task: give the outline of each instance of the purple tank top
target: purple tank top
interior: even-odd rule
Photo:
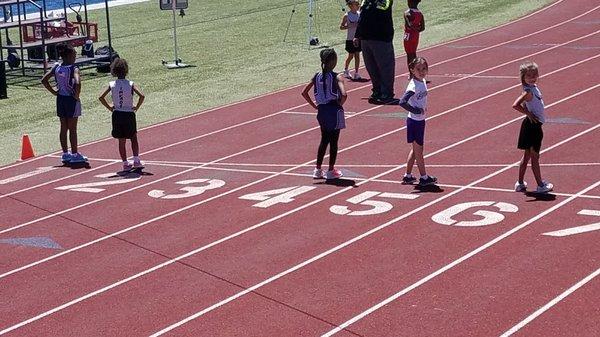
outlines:
[[[75,87],[74,82],[74,77],[75,65],[61,65],[56,66],[54,73],[59,95],[64,96],[74,96],[75,91],[74,88]]]

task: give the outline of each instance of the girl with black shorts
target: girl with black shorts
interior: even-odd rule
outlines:
[[[139,155],[139,146],[137,137],[136,112],[143,103],[145,96],[134,82],[126,79],[128,72],[128,65],[125,59],[117,58],[111,65],[111,74],[117,78],[117,81],[111,81],[105,91],[100,95],[99,100],[108,110],[112,112],[112,136],[118,139],[120,156],[123,162],[123,170],[139,169],[143,168]],[[128,162],[126,151],[126,140],[131,139],[131,146],[133,154],[133,166]],[[112,100],[112,105],[107,102],[105,97],[111,92]],[[133,105],[133,97],[135,93],[139,96],[137,104]]]

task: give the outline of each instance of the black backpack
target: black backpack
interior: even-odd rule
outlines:
[[[112,51],[112,55],[108,64],[104,64],[100,65],[97,66],[97,72],[102,73],[109,73],[110,71],[110,65],[115,59],[119,58],[119,54],[110,47],[108,46],[104,46],[99,48],[95,51],[95,56],[108,56]]]

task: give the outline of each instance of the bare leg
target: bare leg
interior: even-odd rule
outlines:
[[[538,186],[542,186],[543,184],[539,162],[539,153],[536,152],[532,149],[530,150],[531,154],[531,163],[532,171],[537,182]]]
[[[426,174],[425,163],[423,155],[423,146],[418,144],[415,142],[413,142],[413,149],[412,151],[414,154],[415,159],[421,176],[427,175]]]
[[[119,145],[119,153],[122,160],[122,161],[126,161],[127,160],[126,149],[126,139],[124,138],[120,138],[118,139]]]
[[[408,155],[407,159],[406,174],[412,174],[413,166],[414,168],[415,158],[414,151],[411,149]]]
[[[78,151],[78,143],[77,130],[77,126],[78,118],[76,117],[74,118],[67,118],[67,125],[69,132],[69,139],[72,153],[77,153]]]
[[[525,150],[523,154],[523,156],[519,166],[519,172],[518,181],[521,185],[524,181],[524,177],[527,167],[530,157],[530,150]]]
[[[131,144],[133,155],[134,156],[139,156],[139,145],[137,137],[137,132],[131,139]]]
[[[360,65],[360,52],[356,52],[355,54],[354,52],[355,68],[355,73],[358,73]]]
[[[67,132],[68,128],[67,119],[62,117],[60,119],[60,128],[59,139],[63,153],[68,151],[67,136]]]
[[[344,70],[347,71],[349,67],[349,65],[354,56],[354,54],[352,53],[348,53],[348,55],[345,61],[345,66]]]

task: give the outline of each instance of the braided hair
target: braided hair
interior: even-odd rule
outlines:
[[[337,59],[337,54],[333,48],[327,48],[320,51],[321,66],[323,78],[323,92],[327,92],[326,87],[326,82],[325,77],[327,73],[332,72],[335,67]]]

